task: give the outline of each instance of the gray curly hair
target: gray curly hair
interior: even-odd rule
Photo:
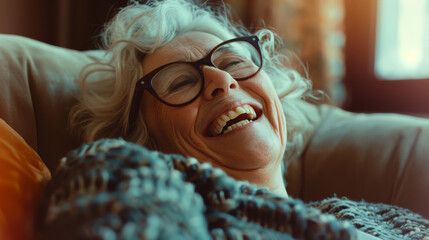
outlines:
[[[232,24],[229,18],[229,12],[226,6],[211,7],[206,4],[188,0],[157,0],[143,4],[133,1],[119,12],[106,26],[102,36],[103,43],[108,59],[104,62],[99,62],[86,66],[81,74],[82,91],[80,102],[71,112],[71,127],[80,133],[85,141],[90,142],[101,138],[120,137],[147,147],[153,148],[143,116],[139,112],[133,132],[128,130],[129,126],[128,119],[131,103],[136,81],[145,74],[142,70],[141,63],[144,57],[172,40],[179,34],[191,31],[199,31],[212,34],[223,40],[227,40],[236,37],[252,35],[241,25]],[[310,81],[303,77],[295,70],[288,66],[290,58],[277,52],[282,42],[278,36],[270,30],[262,29],[255,33],[259,37],[264,59],[263,68],[272,81],[283,106],[288,126],[288,147],[300,145],[302,141],[302,137],[297,129],[301,129],[301,115],[292,102],[310,93],[311,87]],[[101,80],[91,81],[90,75],[97,72],[106,72],[112,75]]]

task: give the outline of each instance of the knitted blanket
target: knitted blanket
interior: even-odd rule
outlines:
[[[394,239],[429,240],[429,221],[421,216],[403,208],[379,203],[377,204],[364,202],[364,201],[359,202],[351,201],[345,198],[340,199],[336,198],[332,198],[317,202],[311,203],[308,205],[322,210],[322,212],[335,215],[339,219],[348,221],[361,230],[382,239]]]
[[[208,164],[201,164],[196,159],[150,151],[140,146],[117,139],[104,139],[81,147],[71,152],[62,159],[48,187],[45,202],[41,212],[41,227],[44,239],[234,239],[356,239],[356,228],[384,239],[422,239],[429,234],[429,221],[407,210],[387,205],[351,201],[344,199],[332,198],[321,202],[306,204],[297,199],[280,197],[266,189],[232,179],[221,170],[212,167]]]

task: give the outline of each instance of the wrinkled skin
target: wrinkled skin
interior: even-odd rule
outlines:
[[[181,107],[171,107],[160,102],[145,90],[143,95],[142,106],[143,115],[149,129],[150,137],[155,143],[160,151],[167,153],[176,153],[197,158],[201,162],[207,162],[222,169],[235,179],[248,181],[261,186],[265,186],[282,195],[287,196],[281,172],[280,164],[286,145],[286,123],[280,102],[271,81],[265,72],[261,71],[250,79],[243,81],[236,81],[227,73],[214,67],[204,66],[203,71],[205,82],[203,93],[191,104]],[[190,32],[179,35],[167,44],[157,49],[152,53],[145,57],[142,63],[143,72],[147,73],[168,63],[179,61],[195,61],[204,57],[217,45],[223,41],[211,34],[200,32]],[[249,104],[263,111],[257,120],[226,134],[214,137],[205,135],[206,129],[214,119],[227,110],[243,104]]]

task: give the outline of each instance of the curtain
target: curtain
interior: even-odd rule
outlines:
[[[104,23],[110,19],[117,12],[118,8],[126,5],[129,0],[56,0],[58,1],[46,0],[31,1],[23,0],[0,0],[0,33],[21,35],[51,44],[63,47],[79,50],[88,50],[97,47],[98,35],[102,31]]]

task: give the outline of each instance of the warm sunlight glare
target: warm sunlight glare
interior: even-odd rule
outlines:
[[[429,77],[429,0],[379,0],[377,27],[377,31],[375,67],[375,72],[377,76],[383,79],[416,79]]]

